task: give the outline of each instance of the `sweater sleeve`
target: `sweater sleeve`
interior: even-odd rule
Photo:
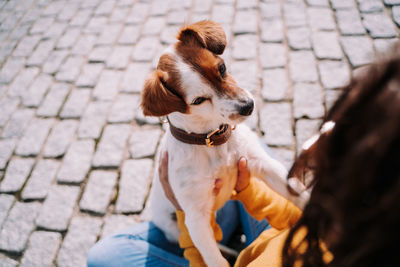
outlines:
[[[252,177],[249,186],[245,189],[231,198],[239,200],[244,204],[247,211],[255,218],[259,220],[266,218],[272,227],[280,230],[295,224],[300,217],[302,212],[291,202],[271,189],[263,182],[256,178]]]
[[[201,267],[206,266],[200,253],[194,245],[189,234],[189,232],[185,224],[185,215],[183,211],[176,210],[177,219],[178,227],[180,230],[179,244],[182,249],[184,249],[184,256],[189,262],[191,267]],[[214,214],[211,219],[211,224],[214,234],[216,241],[222,240],[222,231],[216,222]]]

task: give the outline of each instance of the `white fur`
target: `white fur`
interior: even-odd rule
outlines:
[[[230,197],[235,186],[237,177],[237,162],[242,155],[248,159],[248,166],[252,174],[262,179],[274,190],[292,201],[301,208],[308,199],[293,196],[288,192],[286,179],[287,171],[282,164],[269,156],[259,144],[257,136],[246,125],[238,124],[231,137],[225,144],[210,148],[204,145],[191,145],[180,142],[173,137],[168,129],[162,140],[160,152],[169,151],[169,162],[168,171],[169,181],[177,200],[185,213],[185,224],[194,243],[208,266],[229,266],[227,262],[222,256],[216,244],[210,224],[211,213],[222,207]],[[176,112],[167,115],[173,125],[188,132],[201,133],[207,133],[217,128],[223,123],[235,125],[243,121],[245,117],[240,117],[233,121],[229,119],[229,115],[238,111],[234,109],[238,99],[230,99],[219,96],[200,78],[199,74],[194,71],[178,58],[178,66],[182,79],[182,85],[186,94],[186,102],[190,104],[195,97],[206,95],[211,97],[213,102],[207,101],[198,106],[190,106],[190,114],[184,114]],[[152,220],[159,228],[163,230],[170,241],[177,242],[179,233],[176,223],[172,218],[175,208],[166,198],[158,177],[158,172],[155,172],[155,176],[149,199],[152,213]],[[216,177],[222,179],[223,187],[216,198],[212,193]],[[247,91],[243,91],[241,98],[252,98]]]

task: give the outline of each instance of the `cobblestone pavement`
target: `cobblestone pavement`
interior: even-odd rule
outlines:
[[[228,68],[236,78],[240,85],[250,90],[257,98],[258,110],[248,123],[286,166],[290,166],[300,144],[314,132],[324,114],[339,93],[339,89],[348,79],[355,69],[370,62],[375,53],[382,51],[398,39],[400,20],[400,0],[158,0],[150,1],[128,0],[0,0],[0,191],[0,266],[84,266],[87,251],[98,239],[144,219],[143,211],[154,167],[154,155],[163,132],[157,118],[144,118],[138,106],[142,85],[147,74],[155,66],[161,51],[173,42],[178,28],[185,22],[211,19],[222,23],[227,33],[229,44],[224,55]]]

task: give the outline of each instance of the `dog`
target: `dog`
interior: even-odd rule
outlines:
[[[182,27],[177,36],[178,41],[167,49],[161,56],[156,70],[152,72],[146,80],[143,88],[141,106],[145,116],[168,116],[169,127],[161,141],[157,159],[161,153],[168,151],[168,172],[169,182],[177,200],[185,213],[185,223],[194,244],[208,266],[230,266],[219,251],[211,228],[210,221],[212,213],[221,208],[231,196],[237,180],[237,162],[241,155],[248,159],[248,167],[252,174],[262,179],[274,190],[292,201],[301,208],[307,200],[289,193],[286,179],[287,171],[282,164],[267,154],[259,143],[257,135],[241,123],[252,114],[254,107],[254,99],[248,91],[239,87],[227,70],[224,60],[220,56],[226,47],[226,36],[221,25],[211,21],[202,21]],[[149,197],[152,221],[163,231],[170,242],[177,242],[179,235],[177,224],[171,215],[175,213],[175,209],[165,196],[156,171]],[[212,193],[216,177],[222,179],[223,185],[217,197]]]

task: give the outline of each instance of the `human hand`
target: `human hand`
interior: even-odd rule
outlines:
[[[176,209],[177,210],[182,210],[177,200],[169,183],[168,176],[168,152],[164,152],[160,157],[158,172],[159,174],[159,178],[164,191],[164,193],[167,198],[173,205]]]
[[[238,171],[237,180],[235,188],[236,192],[238,193],[242,191],[246,188],[247,188],[250,182],[250,176],[251,178],[250,172],[247,166],[247,159],[244,157],[240,157],[239,161],[238,162]]]
[[[164,152],[160,157],[159,166],[158,170],[160,182],[161,182],[164,192],[167,198],[173,205],[176,209],[177,210],[182,210],[182,209],[177,200],[169,183],[168,176],[168,152]],[[221,179],[217,178],[215,181],[213,191],[213,195],[217,195],[222,187],[223,184]]]

